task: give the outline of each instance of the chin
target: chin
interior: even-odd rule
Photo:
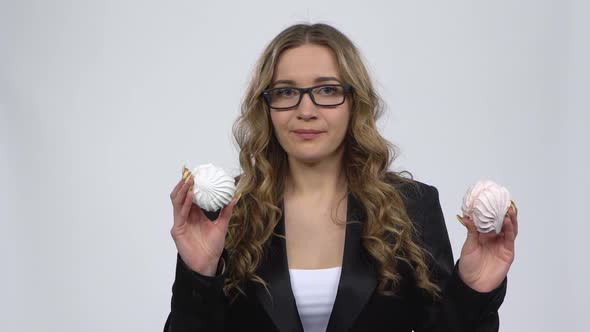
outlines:
[[[290,159],[291,158],[299,162],[309,164],[317,163],[321,161],[325,158],[325,156],[311,155],[290,155]]]

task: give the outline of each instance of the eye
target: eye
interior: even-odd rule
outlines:
[[[290,88],[281,88],[274,90],[273,95],[273,96],[278,97],[291,97],[296,96],[297,92],[297,90]]]
[[[318,92],[320,95],[324,95],[328,96],[338,94],[339,91],[338,86],[324,86],[319,89]]]

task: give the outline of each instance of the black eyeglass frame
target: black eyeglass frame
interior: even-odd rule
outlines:
[[[290,87],[278,87],[264,90],[261,95],[265,101],[269,108],[277,110],[285,110],[294,108],[298,106],[303,98],[304,94],[309,93],[310,98],[316,106],[329,107],[342,105],[346,100],[346,95],[352,91],[352,86],[348,84],[344,83],[342,84],[323,84],[305,88]],[[317,103],[313,95],[312,90],[321,87],[325,87],[327,86],[339,86],[343,88],[343,99],[341,103],[335,104],[321,104]],[[299,99],[295,105],[288,107],[271,107],[271,95],[272,91],[283,89],[287,88],[292,89],[299,91]]]

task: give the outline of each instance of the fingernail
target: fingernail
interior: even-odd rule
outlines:
[[[192,175],[191,175],[187,176],[187,177],[184,182],[185,183],[187,183],[192,177]]]
[[[459,222],[465,226],[466,226],[464,222],[461,217],[457,214],[456,216]]]

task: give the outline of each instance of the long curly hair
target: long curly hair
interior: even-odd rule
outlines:
[[[341,78],[352,86],[350,120],[345,139],[345,149],[342,162],[348,189],[364,206],[367,219],[363,224],[362,245],[378,264],[379,281],[377,291],[384,295],[393,295],[401,278],[398,268],[399,261],[404,262],[411,268],[417,286],[433,296],[439,296],[440,288],[430,279],[427,258],[428,252],[418,244],[413,237],[416,231],[407,213],[401,193],[395,188],[402,184],[415,184],[410,173],[406,171],[397,173],[387,170],[397,155],[397,147],[381,136],[376,126],[376,121],[383,113],[383,103],[374,89],[367,70],[355,45],[342,33],[334,27],[324,24],[296,24],[285,29],[272,40],[263,52],[257,63],[243,101],[240,115],[233,126],[233,133],[239,148],[239,159],[243,173],[237,177],[237,192],[242,195],[233,210],[228,229],[225,246],[229,256],[228,275],[225,281],[224,293],[237,295],[236,290],[244,294],[241,284],[249,280],[267,286],[266,282],[255,273],[264,256],[265,245],[273,235],[282,212],[278,205],[283,196],[288,169],[287,156],[274,134],[268,106],[263,101],[260,94],[270,85],[278,58],[284,50],[309,43],[328,47],[335,53]]]

